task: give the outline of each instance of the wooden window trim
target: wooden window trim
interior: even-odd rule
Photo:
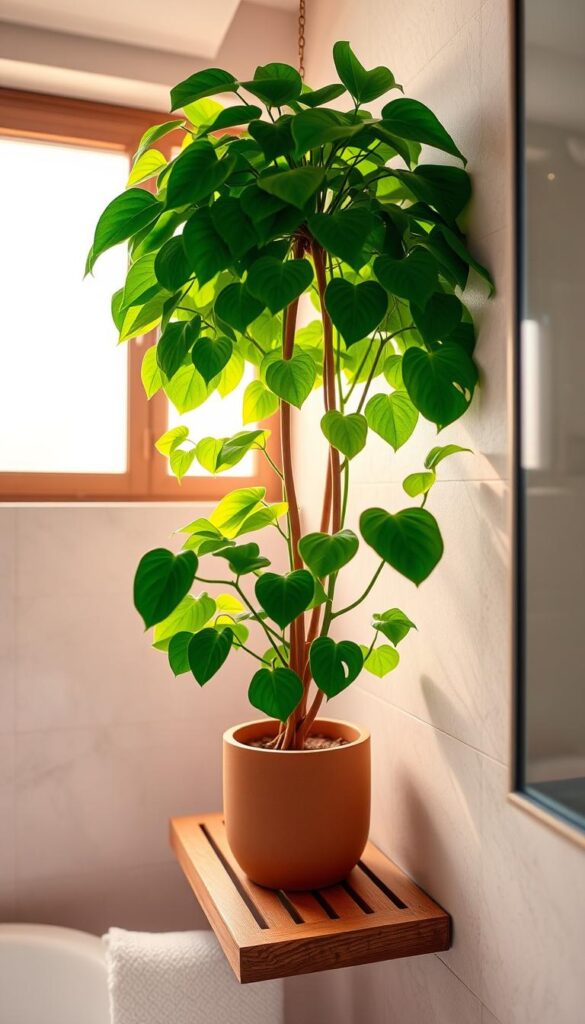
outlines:
[[[0,472],[0,502],[109,501],[113,502],[144,501],[214,501],[235,488],[256,485],[264,486],[269,500],[277,500],[280,495],[279,479],[259,452],[254,454],[255,465],[253,474],[246,476],[217,476],[185,477],[181,483],[167,473],[167,461],[154,450],[154,441],[166,428],[166,398],[161,392],[147,401],[140,379],[140,365],[146,347],[155,342],[155,332],[128,344],[128,390],[127,471],[121,474]],[[166,114],[159,112],[4,88],[0,88],[0,137],[30,139],[120,151],[132,157],[141,136],[147,128],[166,119]],[[278,416],[260,424],[271,429],[269,448],[272,459],[280,463],[280,440]],[[179,138],[178,133],[171,133],[156,144],[167,157]]]

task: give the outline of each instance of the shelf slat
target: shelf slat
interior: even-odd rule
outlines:
[[[285,892],[266,889],[251,882],[240,869],[229,848],[221,814],[174,818],[171,822],[171,843],[183,870],[206,914],[238,979],[244,983],[445,950],[450,947],[450,917],[373,845],[368,845],[361,861],[344,883],[314,892]]]

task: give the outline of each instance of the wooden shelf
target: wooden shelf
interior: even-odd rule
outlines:
[[[229,850],[221,813],[171,819],[171,843],[181,866],[213,929],[239,981],[246,983],[447,950],[450,943],[450,917],[373,845],[369,843],[362,859],[344,883],[317,891],[289,892],[268,890],[251,882],[240,869]]]

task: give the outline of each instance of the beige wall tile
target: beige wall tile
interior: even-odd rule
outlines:
[[[15,512],[12,508],[0,507],[0,734],[9,733],[13,731],[15,716],[15,588],[16,559],[15,546]]]

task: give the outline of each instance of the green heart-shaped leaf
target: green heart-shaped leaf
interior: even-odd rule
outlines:
[[[338,41],[333,48],[333,53],[335,66],[340,79],[354,99],[359,103],[368,103],[393,88],[397,87],[393,74],[388,68],[380,66],[368,71],[363,66],[356,57],[347,41]]]
[[[321,420],[321,429],[324,435],[332,446],[342,452],[347,458],[351,459],[363,449],[366,443],[368,426],[366,418],[362,414],[354,413],[345,415],[335,409],[324,414]]]
[[[380,614],[374,614],[372,624],[374,629],[382,633],[395,645],[405,638],[411,628],[417,628],[413,622],[406,616],[404,612],[397,608],[392,608]]]
[[[139,562],[134,581],[134,603],[137,610],[142,617],[146,628],[156,625],[170,615],[188,592],[192,584],[197,570],[198,560],[193,552],[185,552],[176,556],[168,549],[158,548],[146,553]]]
[[[169,664],[175,676],[186,673],[190,670],[188,655],[188,646],[194,633],[187,631],[181,631],[173,636],[170,640],[168,648],[168,656]]]
[[[360,269],[367,260],[367,256],[364,252],[364,248],[376,225],[376,219],[369,211],[363,208],[355,208],[332,214],[318,213],[313,215],[309,220],[309,227],[313,235],[322,246],[330,253],[338,257],[355,269]]]
[[[362,123],[351,122],[348,116],[329,109],[309,109],[298,114],[294,117],[291,124],[292,134],[296,144],[296,152],[299,156],[310,150],[338,140],[348,139],[362,131]]]
[[[220,557],[226,559],[232,572],[238,576],[254,572],[270,565],[270,560],[265,557],[260,555],[259,546],[255,543],[248,543],[235,546],[231,546],[215,552],[215,557]]]
[[[233,196],[221,195],[209,207],[211,220],[216,230],[227,245],[232,255],[237,258],[242,256],[254,246],[255,240],[252,225],[244,212],[238,199]]]
[[[273,315],[283,309],[300,296],[307,288],[313,279],[313,268],[307,259],[290,259],[283,262],[273,257],[266,256],[256,261],[250,269],[246,284],[248,291],[270,309]]]
[[[418,412],[406,391],[395,391],[388,395],[374,395],[368,402],[365,409],[365,417],[370,428],[381,437],[396,451],[405,443],[412,434],[418,421]]]
[[[429,512],[421,508],[411,508],[400,511],[393,515],[380,508],[372,508],[363,512],[360,518],[360,530],[365,541],[382,559],[418,586],[431,573],[443,554],[443,543],[436,520]]]
[[[264,308],[263,304],[250,294],[246,286],[237,282],[229,285],[219,294],[216,300],[214,309],[216,317],[222,321],[242,332],[258,317]]]
[[[432,207],[448,221],[454,222],[470,200],[471,190],[469,175],[462,168],[440,165],[431,165],[423,164],[412,172],[392,168],[392,173],[408,190],[404,197],[410,193],[420,201]]]
[[[172,613],[154,627],[153,646],[159,650],[166,650],[169,645],[170,638],[179,631],[197,632],[207,624],[214,614],[216,609],[215,601],[206,593],[202,593],[199,598],[195,598],[188,594],[182,599]]]
[[[279,667],[260,669],[253,677],[250,684],[248,695],[251,704],[269,716],[284,722],[298,705],[303,695],[303,686],[298,674],[289,668]]]
[[[128,239],[157,219],[163,208],[160,202],[149,192],[140,188],[133,188],[127,190],[110,202],[99,218],[95,231],[93,242],[87,258],[85,270],[86,274],[91,272],[99,256],[108,249]]]
[[[343,641],[336,643],[332,638],[323,636],[314,640],[310,649],[310,667],[313,678],[317,686],[325,693],[328,698],[334,697],[348,686],[356,679],[363,667],[363,656],[359,646],[351,641]]]
[[[340,333],[348,347],[370,334],[380,323],[386,314],[388,302],[387,294],[377,282],[369,281],[354,285],[348,281],[337,278],[327,284],[325,295],[325,305],[333,323]]]
[[[219,272],[226,269],[231,261],[231,255],[221,236],[216,229],[213,223],[209,207],[201,207],[195,211],[185,224],[182,236],[183,243],[189,267],[196,275],[199,285],[202,286],[208,282]]]
[[[307,534],[299,541],[299,551],[305,563],[315,576],[323,578],[339,570],[349,562],[356,555],[359,545],[359,539],[353,531],[345,529],[332,535],[318,532]]]
[[[310,199],[322,185],[326,173],[324,168],[305,166],[258,178],[257,185],[263,190],[273,196],[300,209],[304,208]]]
[[[400,660],[399,652],[394,648],[388,645],[383,645],[373,649],[368,655],[368,650],[364,645],[360,645],[360,649],[364,657],[364,669],[379,678],[383,677],[396,668]]]
[[[250,487],[235,490],[224,496],[213,511],[210,517],[210,523],[223,533],[225,537],[231,538],[236,536],[238,532],[251,514],[260,508],[266,493],[265,487]]]
[[[191,355],[193,363],[207,384],[222,371],[231,357],[233,349],[233,344],[228,338],[222,337],[215,339],[207,337],[200,337],[193,347]]]
[[[445,341],[460,323],[463,312],[463,305],[455,295],[438,293],[433,295],[423,308],[419,305],[412,303],[411,310],[415,324],[426,343],[431,343],[440,340]]]
[[[228,626],[219,630],[209,627],[193,635],[188,646],[188,657],[190,670],[201,687],[213,677],[228,657],[233,641],[233,632]]]
[[[416,472],[407,476],[403,482],[403,490],[411,497],[416,497],[422,494],[427,494],[436,481],[436,475],[433,470],[428,472]]]
[[[244,391],[243,402],[243,421],[245,424],[254,423],[270,417],[278,410],[278,397],[259,380],[254,380],[249,383]]]
[[[403,357],[402,369],[405,386],[413,403],[426,419],[436,424],[441,429],[461,416],[469,406],[477,380],[477,370],[471,358],[461,346],[453,343],[446,343],[429,352],[414,347],[407,350]]]
[[[182,365],[192,345],[199,335],[202,320],[198,314],[189,322],[172,322],[168,324],[162,334],[156,347],[156,360],[159,367],[170,381]]]
[[[266,370],[266,381],[271,390],[286,402],[300,408],[311,392],[316,378],[316,370],[314,362],[311,356],[304,352],[297,352],[290,360],[278,359],[270,362]]]
[[[291,130],[291,115],[285,115],[273,124],[262,121],[253,121],[249,127],[249,133],[258,143],[268,161],[274,160],[278,157],[290,154],[294,148],[294,141]]]
[[[192,203],[197,203],[212,195],[223,183],[233,165],[233,160],[218,160],[214,147],[206,140],[191,143],[172,164],[166,183],[166,208],[179,208]]]
[[[221,69],[209,68],[195,73],[174,87],[171,91],[171,107],[173,111],[188,104],[205,97],[220,94],[224,92],[235,92],[239,85],[233,75]]]
[[[418,101],[408,98],[399,98],[385,105],[382,110],[383,123],[392,132],[402,138],[428,145],[460,158],[465,165],[466,161],[451,137],[430,109]]]
[[[406,257],[401,259],[394,259],[386,255],[379,256],[374,263],[374,271],[378,280],[389,293],[410,300],[419,306],[423,308],[438,285],[438,276],[437,265],[430,253],[423,249],[417,248]]]
[[[274,106],[281,107],[289,104],[300,95],[302,88],[302,80],[298,71],[290,65],[283,63],[273,62],[256,68],[253,80],[241,82],[241,86],[259,98],[268,106]]]
[[[182,119],[176,119],[150,127],[142,136],[133,159],[137,161],[146,150],[156,142],[166,135],[185,124]]]
[[[164,243],[156,254],[154,264],[154,271],[157,279],[164,288],[171,292],[177,291],[189,279],[191,272],[181,237],[175,236]]]
[[[307,608],[312,599],[315,587],[313,576],[306,570],[296,570],[285,575],[279,575],[272,573],[266,573],[259,577],[255,586],[256,597],[267,614],[283,629]]]
[[[156,253],[147,253],[132,264],[128,271],[123,291],[121,303],[121,310],[135,305],[144,304],[160,290],[155,270]]]

